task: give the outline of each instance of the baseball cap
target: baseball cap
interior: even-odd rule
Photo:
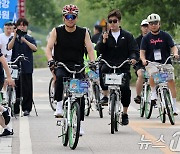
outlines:
[[[144,25],[148,25],[149,24],[147,20],[148,19],[144,19],[143,21],[142,19],[141,26]]]

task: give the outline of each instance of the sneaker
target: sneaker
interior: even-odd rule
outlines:
[[[12,131],[7,130],[9,129],[4,129],[3,133],[1,135],[0,133],[0,137],[11,135],[15,134],[13,132],[13,128]]]
[[[109,97],[105,96],[100,100],[100,102],[103,106],[107,106],[108,104],[108,98]]]
[[[10,117],[11,119],[9,112],[9,108],[7,108],[7,110],[2,113],[2,115],[5,121],[5,125],[8,125],[10,121]]]
[[[173,113],[174,116],[178,116],[178,113],[176,112]]]
[[[62,109],[57,109],[56,107],[56,110],[54,114],[55,118],[63,118],[63,113]]]
[[[141,102],[141,96],[137,95],[134,99],[134,101],[138,104],[142,103]]]
[[[28,111],[24,111],[24,115],[23,113],[24,116],[29,116],[30,114],[30,112]]]
[[[153,106],[155,107],[153,108],[158,108],[157,105],[156,100],[151,100],[152,107]]]
[[[124,113],[122,113],[122,119],[121,124],[124,125],[128,125],[129,123],[129,121],[128,114]]]
[[[78,135],[83,136],[85,133],[82,127],[80,127],[80,134]]]

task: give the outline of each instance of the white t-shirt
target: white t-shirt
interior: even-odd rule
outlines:
[[[115,38],[117,44],[117,42],[118,38],[120,34],[120,30],[117,32],[112,32],[113,37]]]
[[[0,46],[2,54],[4,55],[8,63],[11,59],[12,54],[12,50],[7,50],[6,47],[7,49],[7,44],[9,40],[9,38],[13,35],[7,36],[4,34],[6,33],[1,33],[0,36]]]

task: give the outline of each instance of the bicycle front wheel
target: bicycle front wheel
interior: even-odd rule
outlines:
[[[166,89],[163,90],[164,96],[164,97],[166,108],[167,114],[169,118],[171,124],[174,125],[175,123],[175,119],[173,113],[173,109],[171,100],[169,91]]]
[[[114,134],[115,126],[115,113],[116,109],[115,111],[116,96],[117,95],[113,94],[111,96],[111,134]]]
[[[162,123],[165,123],[166,119],[166,115],[165,110],[161,103],[160,104],[159,110],[160,118]]]
[[[65,103],[63,107],[64,108],[63,111],[64,111],[62,125],[62,136],[63,134],[62,138],[62,142],[63,146],[67,146],[68,142],[68,138],[69,140],[68,135],[68,130],[67,115],[67,108]]]
[[[49,84],[49,99],[50,105],[53,111],[57,110],[56,109],[56,105],[57,105],[54,101],[55,88],[54,85],[55,87],[53,78],[51,78]]]
[[[143,84],[143,89],[141,94],[142,98],[141,96],[140,109],[140,117],[143,117],[144,116],[145,108],[145,100],[144,102],[145,98],[145,94],[144,89],[145,91],[145,86]]]
[[[70,118],[70,124],[68,132],[69,130],[69,144],[70,148],[74,150],[77,146],[79,140],[80,126],[80,107],[78,103],[78,102],[75,101],[72,105],[71,107]]]
[[[152,113],[153,105],[151,102],[151,98],[150,94],[151,90],[150,85],[147,85],[146,94],[147,95],[143,97],[145,97],[145,103],[144,101],[145,105],[145,116],[148,120],[150,118]]]
[[[103,112],[102,109],[103,111],[102,104],[100,102],[100,90],[98,85],[96,83],[94,86],[94,91],[96,102],[97,109],[99,113],[100,118],[103,118]]]
[[[15,92],[12,86],[8,86],[7,89],[7,97],[8,107],[10,107],[11,111],[11,115],[13,118],[14,114],[14,105],[16,98]]]

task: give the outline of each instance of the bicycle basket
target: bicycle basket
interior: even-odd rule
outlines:
[[[105,74],[105,84],[108,85],[122,85],[122,81],[124,74],[125,73],[119,74],[111,73],[113,74]]]
[[[73,79],[71,79],[69,83],[69,91],[73,93],[87,93],[88,92],[89,82],[85,80]]]
[[[10,66],[9,67],[9,68],[12,79],[18,79],[19,75],[19,70],[17,66],[18,65],[12,65]],[[6,72],[5,74],[5,78],[7,78]]]
[[[99,77],[99,70],[95,70],[97,71],[95,72],[91,70],[88,72],[88,77],[92,80],[100,78]]]
[[[170,72],[156,72],[158,73],[154,73],[152,76],[154,80],[154,81],[156,84],[161,83],[163,83],[173,79],[173,74]]]

